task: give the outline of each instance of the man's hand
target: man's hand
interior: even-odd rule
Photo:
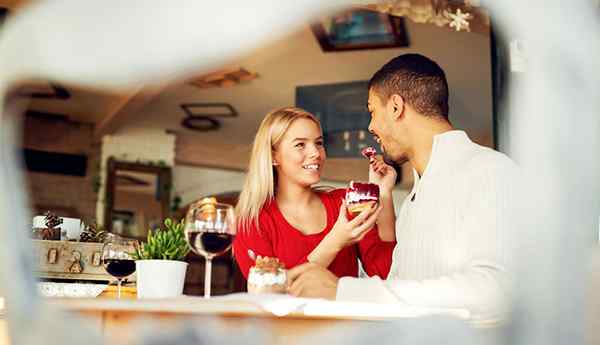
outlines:
[[[338,277],[336,276],[328,270],[316,264],[308,262],[293,268],[288,271],[288,292],[293,295],[299,297],[323,298],[335,300],[337,289]]]

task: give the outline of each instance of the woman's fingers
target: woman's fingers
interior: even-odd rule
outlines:
[[[300,296],[302,292],[302,288],[303,282],[301,279],[296,279],[296,280],[292,282],[292,283],[288,288],[288,293],[294,296]]]
[[[359,225],[365,221],[369,216],[373,210],[372,208],[370,209],[365,209],[361,211],[358,215],[348,222],[348,225],[352,228],[353,228]]]
[[[345,199],[340,208],[340,214],[338,217],[338,223],[343,218],[348,222],[342,227],[346,229],[346,241],[350,241],[352,243],[359,241],[373,228],[380,213],[382,208],[382,205],[378,203],[369,208],[362,210],[357,216],[350,220],[347,221]]]
[[[388,166],[383,162],[378,162],[375,167],[375,171],[381,174],[385,174],[387,172]]]
[[[375,156],[377,157],[372,157],[370,161],[370,164],[373,170],[374,171],[380,174],[385,175],[390,167],[387,163],[386,164],[381,156]]]
[[[365,231],[361,233],[361,235],[357,238],[355,239],[355,243],[357,243],[361,241],[362,241],[362,240],[370,231],[374,229],[372,226],[371,228],[369,228]]]
[[[380,204],[375,211],[371,213],[367,219],[361,224],[352,230],[352,237],[357,238],[359,238],[364,234],[374,227],[374,226],[381,211],[382,207]]]
[[[346,200],[345,197],[342,201],[339,212],[338,217],[338,222],[345,220],[347,221],[347,211]]]

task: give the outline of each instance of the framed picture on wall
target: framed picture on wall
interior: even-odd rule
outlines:
[[[405,47],[409,46],[409,42],[403,17],[397,17],[374,11],[363,9],[355,9],[340,13],[336,15],[322,19],[311,26],[312,31],[324,52],[347,51],[352,50],[375,49],[399,47]]]

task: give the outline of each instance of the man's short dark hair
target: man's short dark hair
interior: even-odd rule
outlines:
[[[374,90],[383,102],[387,102],[390,96],[397,94],[399,95],[420,114],[431,116],[440,116],[446,119],[448,118],[448,85],[444,72],[439,65],[430,59],[420,54],[405,54],[392,59],[373,75],[369,83],[369,90]]]

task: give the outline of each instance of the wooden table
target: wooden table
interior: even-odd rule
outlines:
[[[0,314],[0,345],[8,345],[10,344],[8,336],[8,333],[6,321]]]
[[[285,316],[276,316],[251,303],[235,301],[209,300],[199,297],[181,297],[183,298],[152,300],[142,300],[86,299],[56,299],[48,300],[49,304],[69,312],[74,312],[85,317],[95,327],[106,336],[109,344],[115,338],[121,343],[133,344],[137,340],[135,328],[143,321],[160,322],[160,330],[169,330],[173,332],[181,331],[183,326],[191,326],[198,331],[210,326],[212,322],[219,322],[225,330],[229,329],[234,332],[239,332],[243,327],[248,326],[264,331],[268,338],[268,343],[275,344],[292,344],[303,336],[334,326],[368,324],[377,321],[366,318],[313,316],[304,315],[300,312],[294,312]]]
[[[364,310],[349,308],[336,310],[336,306],[346,306],[339,303],[321,301],[314,304],[329,303],[320,309],[299,309],[284,316],[277,316],[266,310],[264,305],[252,300],[250,294],[232,295],[232,299],[222,298],[208,299],[184,296],[172,299],[149,300],[104,298],[82,299],[54,298],[45,300],[49,305],[67,312],[79,315],[86,319],[89,325],[106,336],[106,344],[135,344],[140,338],[138,329],[141,324],[154,323],[152,331],[165,331],[175,336],[186,327],[193,329],[201,334],[203,329],[210,327],[212,332],[217,327],[221,326],[223,330],[237,334],[247,326],[252,330],[252,334],[264,333],[266,337],[265,344],[292,344],[297,343],[307,336],[339,326],[353,329],[379,322],[396,320],[400,317],[379,317],[380,313],[385,313],[384,306]],[[0,321],[0,345],[6,345],[2,341],[2,325]],[[370,309],[373,313],[368,315]]]

